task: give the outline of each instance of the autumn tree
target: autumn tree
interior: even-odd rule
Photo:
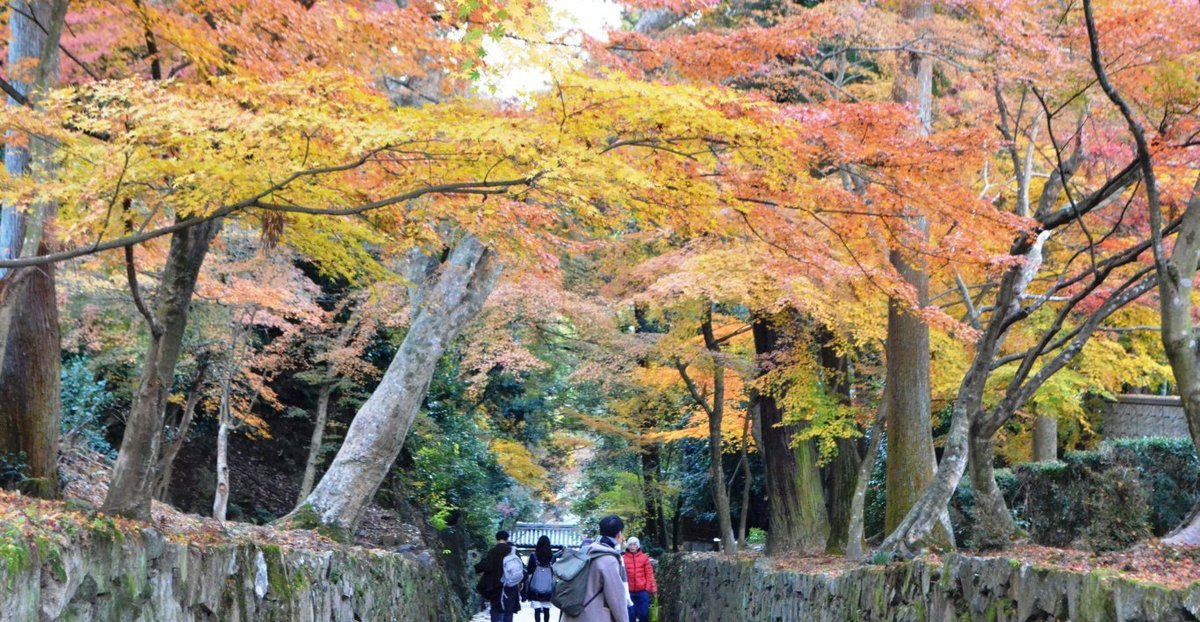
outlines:
[[[1197,169],[1196,112],[1195,100],[1200,84],[1193,75],[1185,76],[1174,71],[1177,64],[1200,54],[1200,32],[1193,22],[1177,26],[1151,20],[1146,28],[1146,17],[1170,14],[1172,8],[1159,5],[1109,8],[1108,23],[1098,18],[1095,3],[1085,0],[1083,9],[1090,65],[1097,82],[1125,125],[1124,137],[1127,146],[1132,142],[1133,166],[1139,175],[1149,222],[1161,321],[1161,339],[1176,382],[1194,444],[1200,448],[1200,380],[1197,363],[1200,354],[1193,324],[1193,278],[1200,264],[1200,178],[1190,185],[1187,181]],[[1143,46],[1145,41],[1155,39],[1162,42],[1144,52],[1153,62],[1148,71],[1122,71],[1110,60],[1126,49]],[[1200,511],[1194,510],[1185,522],[1167,538],[1168,542],[1193,544],[1200,533]],[[1168,252],[1166,237],[1177,227],[1174,244]],[[1180,214],[1177,221],[1169,221],[1168,205]],[[1156,28],[1173,30],[1173,36],[1164,37]]]
[[[39,269],[0,270],[0,448],[14,457],[23,454],[34,486],[32,492],[49,497],[57,494],[57,460],[60,407],[60,339],[54,265]],[[59,74],[59,43],[68,6],[67,0],[36,2],[15,0],[9,3],[8,77],[0,80],[11,112],[35,108],[57,82]],[[55,244],[56,201],[49,197],[27,204],[8,196],[0,206],[0,259],[47,254]],[[11,131],[6,134],[4,153],[6,175],[41,181],[52,174],[52,138],[40,134]]]

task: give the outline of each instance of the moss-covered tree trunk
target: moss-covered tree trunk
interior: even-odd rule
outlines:
[[[830,526],[830,532],[826,547],[826,553],[842,554],[848,542],[853,500],[861,461],[858,439],[841,438],[836,441],[837,453],[822,470],[822,481],[824,485],[824,494]],[[819,357],[825,386],[835,394],[840,404],[847,405],[852,402],[852,370],[849,358],[841,353],[837,347],[834,334],[824,327],[818,327],[815,332],[819,348]]]
[[[652,544],[665,549],[669,546],[662,495],[661,484],[660,443],[650,443],[641,449],[641,463],[643,478],[643,492],[645,503],[645,540]]]
[[[768,553],[775,554],[794,552],[817,553],[825,548],[830,530],[815,452],[811,440],[793,444],[793,438],[798,429],[796,425],[785,425],[783,413],[772,395],[755,394],[753,398],[760,424],[761,451],[768,499]],[[781,347],[778,328],[765,318],[758,318],[753,325],[754,346],[760,362],[760,373],[771,367]]]
[[[894,299],[889,301],[886,353],[887,361],[886,375],[888,407],[888,445],[886,471],[887,499],[885,513],[885,532],[895,530],[933,479],[936,466],[931,427],[929,327],[905,302]],[[899,253],[893,250],[891,257],[893,265],[901,275],[915,290],[917,304],[924,307],[928,302],[928,277],[923,269],[910,263]],[[953,546],[953,537],[942,520],[934,535],[939,544],[948,548]]]
[[[57,458],[61,419],[60,372],[61,345],[54,264],[11,271],[0,271],[0,452],[24,455],[30,479],[25,483],[25,492],[47,497],[57,496]],[[9,14],[8,68],[10,85],[25,101],[8,98],[9,107],[34,107],[41,93],[56,82],[59,71],[59,41],[65,18],[67,0],[11,0]],[[8,204],[0,206],[0,259],[49,253],[57,204],[44,202],[31,206]],[[27,141],[29,148],[24,147],[21,140],[9,140],[4,150],[5,170],[11,176],[29,175],[33,164],[43,169],[49,168],[52,143],[43,138]]]
[[[890,262],[904,281],[913,289],[915,300],[889,299],[886,353],[886,381],[889,388],[887,469],[886,474],[887,500],[885,514],[885,531],[891,532],[899,525],[925,489],[933,480],[936,463],[932,441],[929,363],[929,328],[914,310],[929,305],[928,274],[920,262],[894,247],[889,254]],[[894,100],[915,107],[922,132],[928,133],[932,122],[932,59],[925,55],[905,52],[895,84]],[[933,13],[931,0],[907,0],[903,6],[904,17],[920,31]],[[947,518],[934,532],[934,537],[942,546],[953,547],[953,538]],[[910,225],[920,236],[927,236],[927,224],[922,217],[915,215],[910,218]]]

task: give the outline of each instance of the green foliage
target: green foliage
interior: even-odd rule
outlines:
[[[1200,459],[1190,438],[1146,438],[1142,439],[1119,439],[1111,442],[1112,450],[1118,462],[1137,469],[1139,477],[1148,490],[1151,526],[1155,535],[1164,535],[1184,521],[1200,494]]]
[[[1089,521],[1084,531],[1086,541],[1091,549],[1097,551],[1122,550],[1150,536],[1148,494],[1135,470],[1129,467],[1119,465],[1097,473],[1085,506]]]
[[[415,502],[427,510],[435,527],[442,530],[454,523],[462,525],[476,539],[486,539],[496,528],[497,507],[510,483],[490,450],[486,430],[468,405],[467,386],[458,376],[458,366],[450,355],[440,362],[426,400],[426,413],[415,422],[405,447],[413,465],[403,473],[406,489]]]
[[[0,487],[11,490],[16,488],[30,476],[27,455],[23,452],[2,452],[0,456]]]
[[[61,368],[62,430],[64,440],[76,436],[90,449],[104,454],[112,458],[116,458],[116,452],[106,438],[107,423],[103,412],[114,402],[105,379],[97,379],[93,374],[86,359],[82,357],[75,357],[66,362]]]
[[[1180,524],[1200,495],[1200,463],[1189,439],[1148,438],[1121,440],[1103,444],[1099,450],[1066,453],[1061,462],[1022,464],[1016,470],[1023,495],[1018,501],[1034,542],[1051,546],[1064,546],[1074,543],[1084,543],[1098,550],[1124,548],[1151,535],[1162,536]]]
[[[751,527],[749,530],[746,541],[749,545],[757,547],[765,546],[767,541],[767,532],[761,528]]]

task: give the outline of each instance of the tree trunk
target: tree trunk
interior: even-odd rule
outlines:
[[[714,370],[714,412],[710,414],[708,427],[709,431],[710,469],[709,473],[723,552],[730,555],[735,554],[737,550],[737,544],[733,532],[730,501],[723,468],[722,431],[724,380],[724,368],[717,364]]]
[[[217,219],[192,226],[172,235],[171,243],[157,294],[150,342],[130,413],[126,420],[125,430],[109,488],[101,509],[106,513],[142,520],[149,520],[166,407],[183,338],[195,284],[211,242],[221,228],[221,220]]]
[[[865,501],[867,488],[871,475],[876,463],[887,417],[886,411],[889,403],[885,394],[880,407],[880,411],[871,429],[866,456],[860,463],[857,473],[850,508],[846,539],[845,554],[847,558],[856,561],[862,561],[865,557],[864,531],[865,527]]]
[[[750,470],[748,447],[750,422],[750,416],[746,415],[745,419],[740,454],[740,465],[743,478],[743,482],[737,541],[744,546],[746,538],[750,501],[750,496],[753,479]]]
[[[663,503],[660,485],[660,447],[658,443],[651,443],[643,448],[641,454],[641,463],[643,479],[643,492],[645,503],[645,540],[653,544],[666,549],[669,545],[662,507]]]
[[[798,427],[783,424],[783,414],[773,396],[759,394],[754,396],[760,424],[761,444],[759,448],[763,458],[769,511],[768,554],[774,555],[792,552],[814,553],[823,550],[829,536],[829,527],[814,447],[810,440],[793,445],[793,436]],[[767,359],[779,349],[777,329],[767,320],[760,319],[755,321],[752,327],[756,351],[761,361]]]
[[[840,438],[836,440],[837,454],[822,471],[823,488],[830,525],[830,533],[826,546],[826,553],[842,554],[848,541],[854,495],[861,459],[858,439]],[[838,351],[833,334],[826,327],[818,326],[814,333],[819,345],[819,353],[825,386],[834,393],[841,404],[848,405],[852,402],[852,370],[849,359]]]
[[[824,488],[826,503],[830,526],[830,533],[826,546],[826,552],[832,554],[840,554],[844,552],[849,541],[853,497],[858,481],[858,475],[863,459],[860,455],[859,443],[854,439],[837,439],[837,454],[825,468]],[[874,457],[868,456],[873,463]]]
[[[61,419],[60,370],[61,347],[54,265],[15,271],[0,270],[0,451],[24,453],[30,476],[23,486],[26,493],[46,497],[58,495],[57,458]],[[10,3],[8,55],[11,85],[33,105],[58,78],[58,46],[67,7],[67,0],[40,1],[14,0]],[[57,206],[50,201],[32,206],[33,227],[29,227],[21,205],[0,205],[0,258],[6,259],[49,252],[50,234]],[[4,150],[5,168],[10,176],[29,175],[33,160],[48,164],[53,145],[45,140],[29,141],[35,146],[32,153],[16,140],[9,140]],[[36,58],[37,62],[31,76],[21,75],[16,69]],[[26,105],[9,97],[8,106]],[[37,24],[25,16],[36,16]]]
[[[226,377],[222,379],[219,413],[219,424],[216,445],[217,452],[216,461],[216,480],[213,505],[213,518],[224,523],[226,517],[230,488],[228,460],[228,439],[230,431],[234,424],[232,414],[230,410],[230,398],[233,368],[233,361],[229,361],[230,369],[227,370]]]
[[[889,533],[896,529],[928,485],[932,482],[936,465],[931,428],[929,357],[929,329],[927,324],[900,300],[892,299],[889,303],[886,355],[887,395],[890,400],[887,425],[889,440],[887,453],[885,531]],[[903,278],[916,289],[918,306],[928,305],[928,278],[923,269],[911,264],[896,251],[891,251],[891,261]],[[943,524],[934,531],[934,544],[946,548],[953,548],[953,535]]]
[[[998,549],[1007,547],[1016,531],[1016,527],[1002,494],[995,481],[993,465],[994,457],[994,442],[991,434],[984,430],[972,434],[968,466],[975,495],[974,549]]]
[[[682,523],[682,495],[677,498],[672,518],[672,551],[676,553],[680,551]]]
[[[208,366],[206,361],[202,361],[198,367],[197,373],[188,392],[185,402],[181,409],[180,419],[174,430],[174,434],[169,443],[163,451],[156,468],[157,478],[153,498],[162,501],[166,501],[173,472],[173,464],[186,440],[198,403],[203,395],[202,390]]]
[[[336,384],[331,382],[332,366],[330,366],[326,378],[326,383],[322,385],[319,394],[316,415],[305,469],[297,502],[301,503],[310,493],[315,482],[317,468],[319,464],[324,431],[326,426],[330,399]]]
[[[285,519],[311,518],[348,540],[352,536],[365,508],[370,502],[402,447],[410,426],[422,405],[437,362],[449,344],[478,313],[493,287],[501,269],[498,257],[473,236],[467,235],[456,244],[438,270],[422,282],[407,334],[377,389],[361,407],[352,422],[341,447],[321,481],[299,507]]]
[[[890,403],[887,426],[889,437],[886,474],[887,500],[885,515],[885,531],[891,532],[899,525],[933,478],[936,465],[931,429],[929,359],[929,330],[927,324],[904,301],[893,298],[889,302],[886,354],[886,379]],[[906,56],[896,79],[894,98],[897,102],[914,106],[923,132],[930,132],[932,116],[932,61],[928,56],[906,52]],[[917,308],[928,306],[928,276],[923,266],[908,260],[896,248],[890,252],[890,261],[905,282],[915,289]],[[920,30],[933,13],[930,0],[908,0],[903,7],[904,17]],[[947,516],[933,534],[936,545],[953,549],[954,541]],[[922,217],[916,216],[912,220],[915,229],[927,236],[927,225]]]
[[[9,322],[8,342],[0,375],[0,418],[3,443],[0,450],[24,453],[30,477],[22,486],[25,493],[50,498],[56,496],[58,491],[57,458],[61,416],[61,345],[57,302],[55,292],[55,272],[53,264],[31,270],[14,283],[13,291],[5,291],[6,312]]]
[[[1034,421],[1032,458],[1034,462],[1051,461],[1057,460],[1057,420],[1054,416],[1038,415]]]

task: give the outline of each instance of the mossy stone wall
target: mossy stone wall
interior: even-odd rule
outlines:
[[[200,546],[172,543],[153,530],[145,529],[133,536],[94,530],[73,540],[72,546],[53,549],[27,542],[22,555],[7,555],[0,565],[0,622],[38,622],[44,620],[114,622],[232,622],[265,621],[314,622],[335,621],[456,622],[467,618],[440,566],[427,558],[348,547],[319,551],[247,543]],[[8,541],[4,551],[22,549],[20,541]]]
[[[1182,621],[1200,619],[1200,586],[1176,590],[1126,579],[1109,572],[1078,573],[1037,567],[1009,560],[950,555],[940,562],[918,560],[882,565],[866,565],[837,575],[776,569],[769,558],[729,559],[716,554],[691,553],[665,556],[658,567],[664,622],[709,622],[982,621],[1077,620],[1091,622],[1138,620]]]

